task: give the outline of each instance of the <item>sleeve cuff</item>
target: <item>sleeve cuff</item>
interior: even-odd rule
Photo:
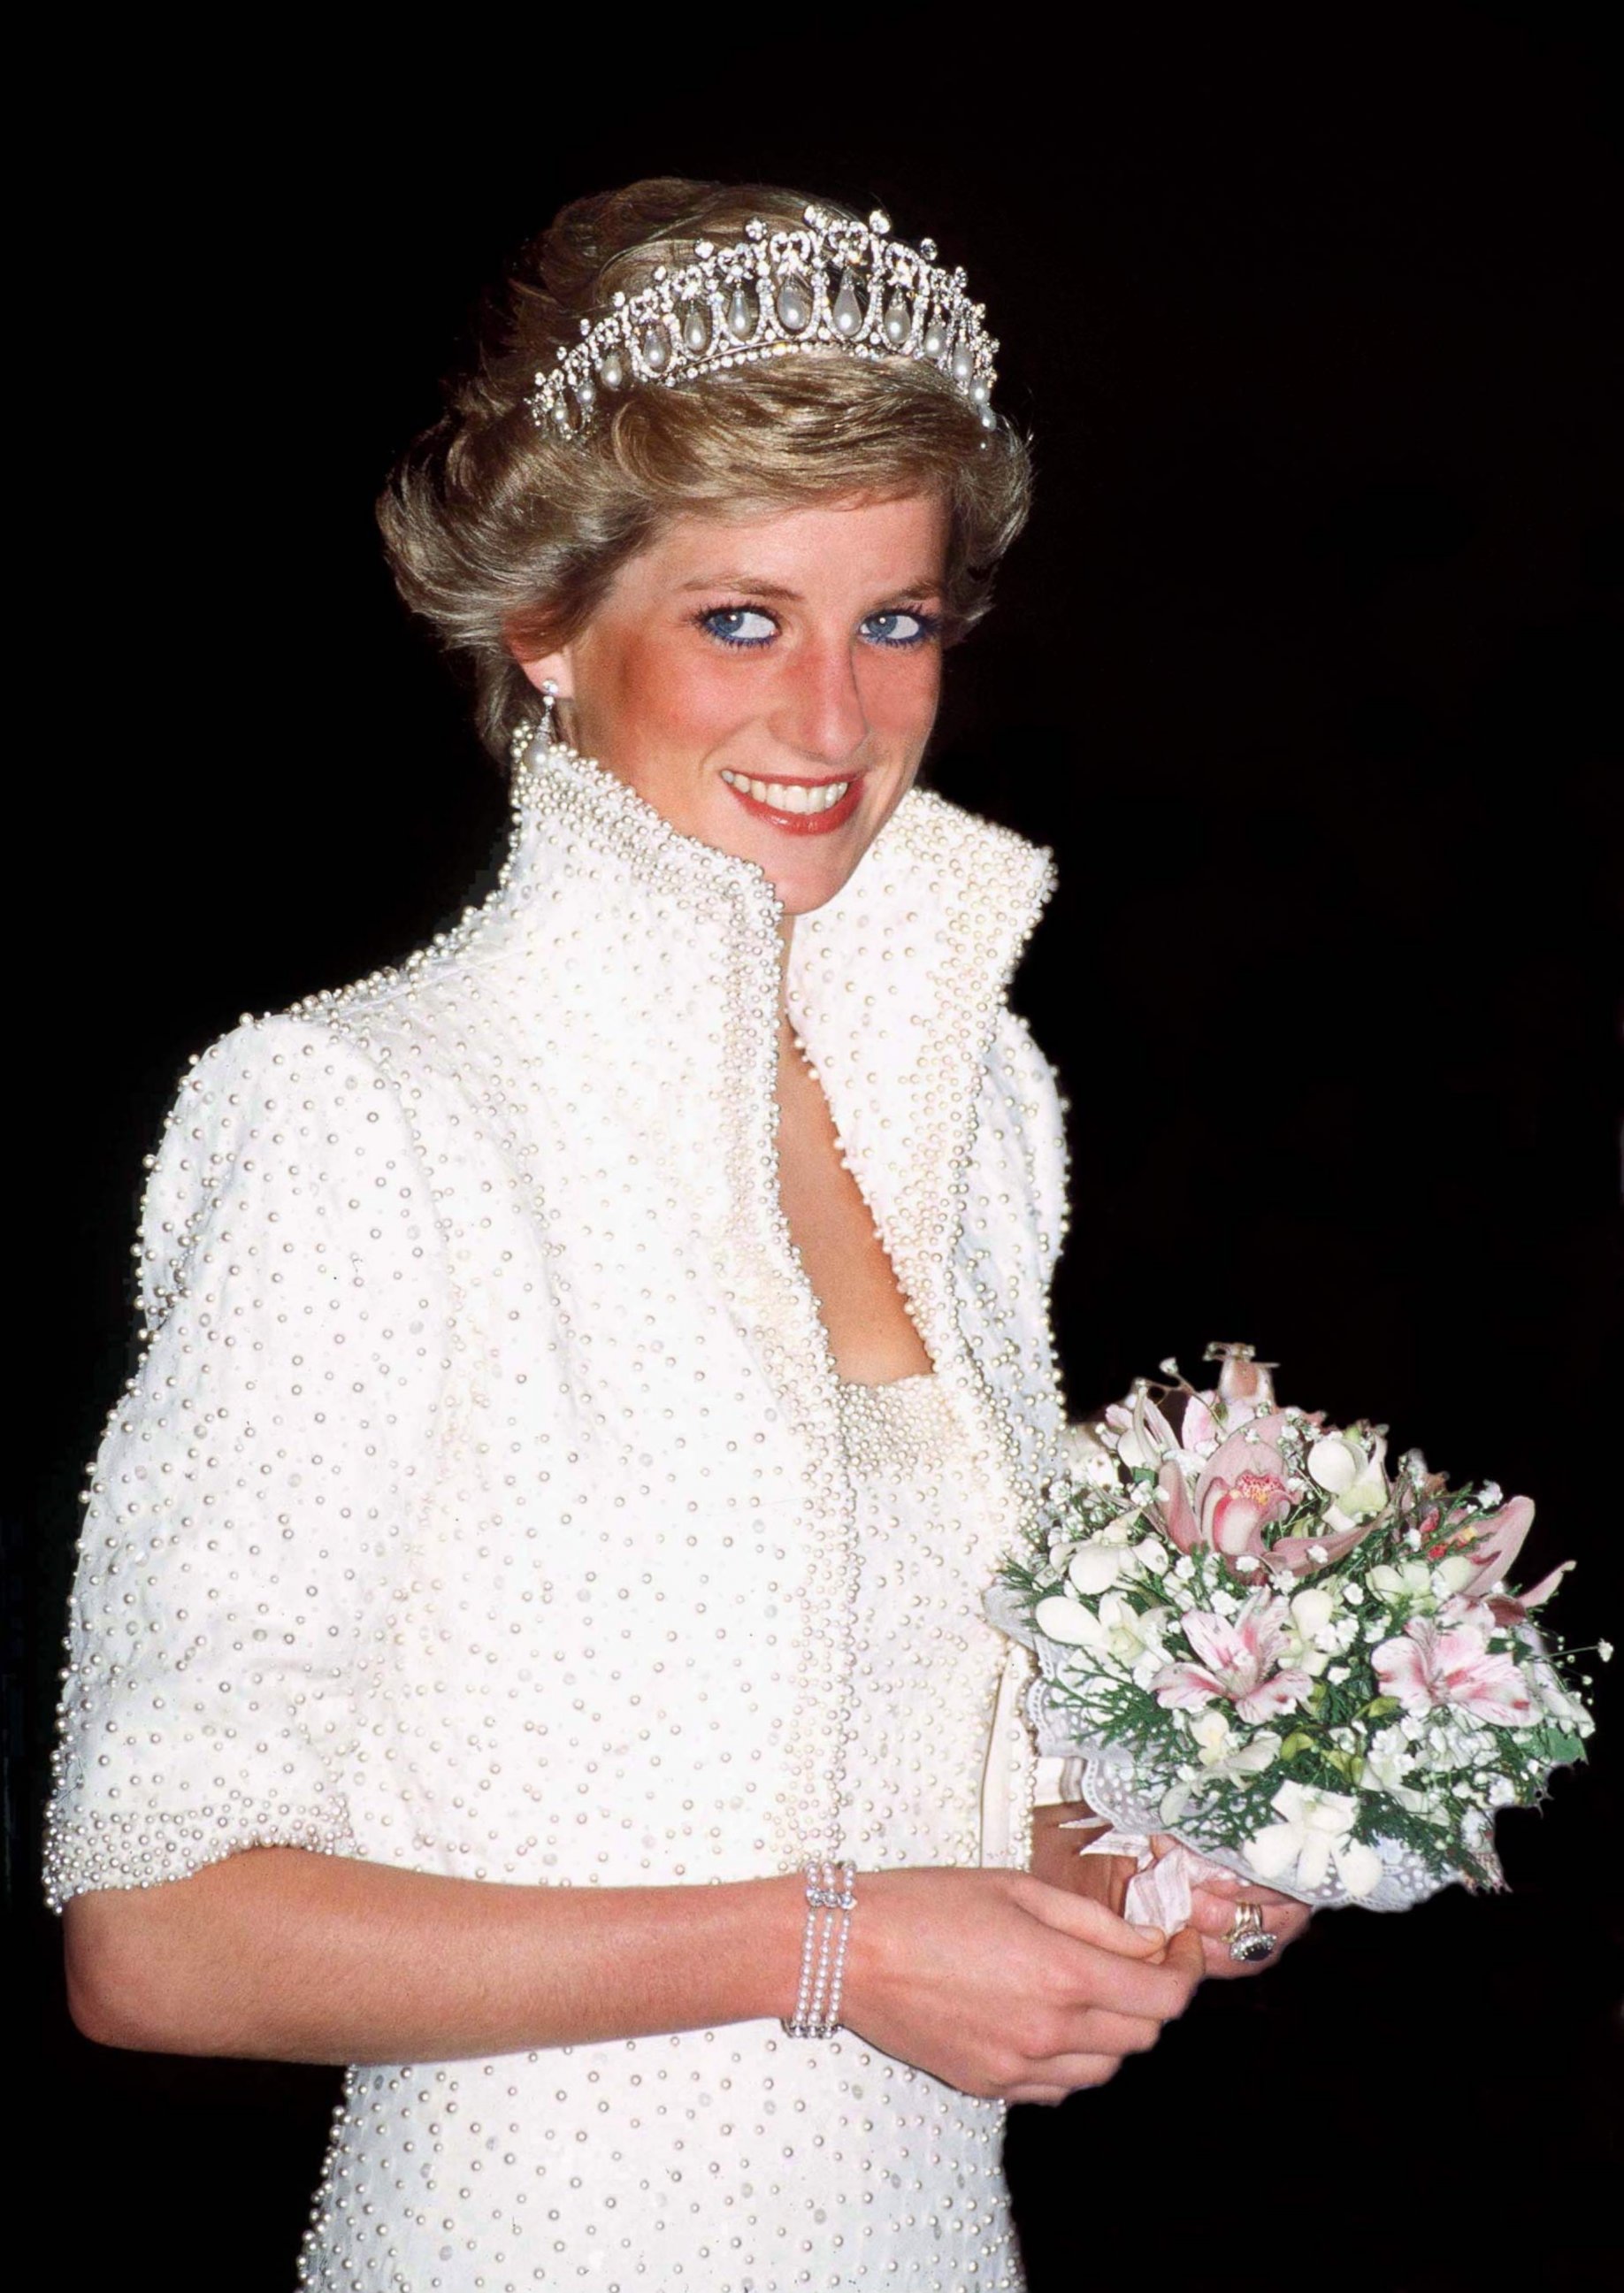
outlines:
[[[183,1878],[206,1867],[253,1847],[285,1845],[353,1858],[360,1851],[345,1814],[331,1806],[222,1806],[176,1813],[162,1811],[81,1814],[69,1822],[53,1818],[48,1824],[43,1869],[45,1900],[56,1912],[74,1895],[95,1890],[146,1887]]]

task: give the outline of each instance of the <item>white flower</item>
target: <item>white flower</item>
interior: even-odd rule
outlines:
[[[1082,1546],[1073,1554],[1067,1569],[1068,1581],[1079,1593],[1086,1597],[1101,1594],[1114,1586],[1121,1576],[1124,1554],[1110,1544],[1095,1541]]]
[[[1339,1433],[1332,1433],[1316,1441],[1308,1453],[1307,1470],[1323,1491],[1337,1495],[1353,1487],[1364,1459],[1360,1444]]]
[[[1234,1739],[1234,1732],[1227,1714],[1219,1706],[1210,1706],[1194,1715],[1184,1714],[1191,1735],[1198,1745],[1202,1763],[1210,1766],[1225,1757]]]
[[[1113,1592],[1102,1597],[1099,1610],[1100,1621],[1106,1633],[1109,1652],[1119,1663],[1134,1669],[1149,1660],[1158,1666],[1168,1659],[1161,1640],[1161,1629],[1170,1619],[1169,1610],[1155,1607],[1140,1614],[1124,1597]]]
[[[1315,1586],[1296,1592],[1289,1601],[1289,1616],[1287,1630],[1287,1645],[1291,1664],[1316,1677],[1323,1673],[1337,1644],[1332,1622],[1336,1597],[1328,1587]]]
[[[1289,1602],[1292,1628],[1307,1645],[1315,1644],[1330,1622],[1335,1609],[1335,1597],[1327,1587],[1312,1587],[1297,1593]]]
[[[1380,1512],[1387,1502],[1388,1489],[1383,1465],[1386,1449],[1385,1437],[1378,1436],[1368,1445],[1349,1433],[1335,1432],[1317,1440],[1308,1453],[1308,1471],[1318,1486],[1334,1499],[1324,1515],[1326,1527],[1340,1533]]]
[[[1372,1893],[1383,1876],[1380,1858],[1372,1848],[1349,1836],[1359,1810],[1355,1798],[1287,1782],[1273,1796],[1271,1803],[1282,1819],[1252,1837],[1245,1851],[1253,1867],[1266,1881],[1295,1876],[1299,1887],[1315,1889],[1324,1883],[1333,1864],[1345,1892],[1357,1899]]]
[[[1051,1594],[1037,1603],[1031,1618],[1035,1628],[1041,1635],[1062,1645],[1086,1648],[1097,1655],[1105,1653],[1106,1633],[1097,1616],[1079,1600],[1062,1594]]]
[[[1557,1722],[1582,1737],[1592,1732],[1594,1724],[1585,1706],[1569,1694],[1548,1661],[1542,1657],[1525,1663],[1519,1667],[1523,1678],[1545,1710]]]
[[[1357,1607],[1362,1604],[1365,1595],[1362,1588],[1357,1582],[1346,1581],[1340,1587],[1342,1596],[1348,1604]]]
[[[1410,1561],[1396,1565],[1380,1564],[1370,1570],[1369,1579],[1369,1586],[1389,1602],[1402,1600],[1430,1606],[1434,1597],[1434,1572],[1426,1563]]]
[[[1262,1730],[1232,1754],[1227,1747],[1234,1740],[1225,1714],[1211,1709],[1200,1714],[1190,1730],[1200,1747],[1201,1770],[1180,1770],[1180,1779],[1164,1795],[1159,1810],[1161,1819],[1169,1825],[1177,1822],[1197,1790],[1225,1778],[1239,1778],[1264,1772],[1275,1762],[1282,1739],[1273,1731]]]
[[[1159,1537],[1150,1536],[1134,1548],[1134,1557],[1139,1567],[1146,1574],[1158,1577],[1166,1571],[1169,1564],[1170,1555],[1165,1544]]]
[[[1378,1731],[1366,1746],[1361,1787],[1367,1790],[1379,1788],[1406,1809],[1423,1813],[1428,1804],[1426,1796],[1405,1781],[1419,1764],[1401,1729],[1390,1726]]]
[[[1432,1573],[1433,1589],[1439,1598],[1445,1600],[1462,1591],[1474,1581],[1479,1573],[1479,1564],[1464,1552],[1446,1557]]]
[[[1611,1661],[1614,1652],[1613,1644],[1604,1639],[1597,1641],[1596,1652],[1601,1661],[1606,1663]]]

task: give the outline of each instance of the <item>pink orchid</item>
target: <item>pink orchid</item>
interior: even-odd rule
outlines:
[[[1164,1707],[1195,1709],[1219,1699],[1232,1703],[1239,1717],[1253,1723],[1289,1710],[1307,1695],[1313,1684],[1307,1672],[1275,1665],[1285,1639],[1289,1614],[1285,1601],[1270,1594],[1257,1594],[1248,1600],[1232,1621],[1208,1611],[1188,1610],[1181,1620],[1183,1632],[1202,1663],[1175,1663],[1163,1667],[1149,1683]]]
[[[1269,1551],[1270,1565],[1298,1576],[1337,1561],[1364,1540],[1378,1524],[1376,1517],[1344,1531],[1314,1535],[1300,1535],[1278,1540]]]
[[[1515,1661],[1509,1656],[1491,1654],[1481,1633],[1464,1626],[1442,1633],[1432,1619],[1415,1617],[1406,1625],[1404,1636],[1383,1643],[1372,1652],[1372,1667],[1385,1694],[1394,1697],[1409,1714],[1419,1718],[1438,1706],[1454,1706],[1495,1726],[1528,1725],[1535,1716],[1533,1702]]]
[[[1565,1575],[1577,1565],[1573,1560],[1568,1560],[1560,1564],[1527,1592],[1518,1594],[1493,1594],[1487,1597],[1485,1603],[1499,1626],[1509,1626],[1522,1622],[1530,1610],[1540,1605],[1551,1596]]]
[[[1260,1531],[1285,1516],[1294,1502],[1286,1486],[1286,1468],[1276,1441],[1284,1421],[1278,1414],[1258,1419],[1225,1438],[1207,1460],[1196,1487],[1193,1502],[1200,1542],[1232,1559],[1248,1552],[1262,1560],[1266,1552]]]
[[[1558,1565],[1528,1592],[1517,1594],[1493,1593],[1485,1596],[1479,1588],[1451,1595],[1438,1612],[1443,1624],[1466,1625],[1486,1635],[1496,1630],[1512,1628],[1526,1621],[1529,1611],[1543,1604],[1577,1563],[1569,1560]]]
[[[1473,1573],[1458,1588],[1469,1596],[1478,1593],[1501,1579],[1520,1552],[1534,1518],[1534,1503],[1523,1495],[1507,1500],[1496,1513],[1454,1528],[1447,1522],[1423,1548],[1429,1560],[1458,1557],[1473,1562]],[[1557,1578],[1547,1577],[1537,1590],[1539,1599],[1547,1597]],[[1533,1605],[1534,1595],[1523,1595],[1523,1606]],[[1422,1525],[1424,1536],[1437,1516]]]

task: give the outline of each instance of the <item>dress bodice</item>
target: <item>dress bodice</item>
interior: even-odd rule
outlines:
[[[842,1383],[839,1414],[846,1462],[857,1491],[852,1739],[857,1748],[843,1776],[843,1849],[860,1868],[981,1862],[987,1844],[982,1786],[1006,1650],[982,1617],[981,1596],[1000,1557],[998,1516],[940,1380],[924,1373],[880,1386]]]

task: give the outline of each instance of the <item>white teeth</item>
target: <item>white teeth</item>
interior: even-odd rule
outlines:
[[[724,768],[721,776],[729,784],[772,809],[796,814],[820,814],[839,802],[852,784],[849,782],[809,786],[798,783],[770,783],[747,777]]]

